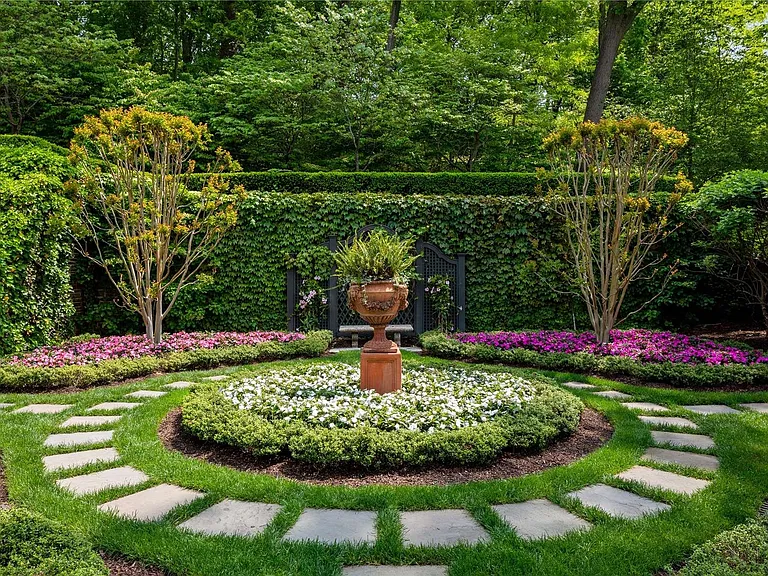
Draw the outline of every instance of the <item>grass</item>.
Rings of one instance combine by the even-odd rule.
[[[62,402],[76,405],[62,414],[46,416],[0,414],[0,448],[4,456],[11,498],[86,535],[100,548],[164,567],[177,575],[338,575],[345,564],[450,564],[450,575],[650,575],[667,565],[684,559],[693,546],[754,515],[768,492],[768,416],[751,413],[703,417],[677,408],[684,404],[768,402],[768,392],[741,393],[701,392],[644,388],[570,374],[543,373],[559,381],[578,380],[630,393],[638,400],[672,405],[671,415],[682,415],[699,424],[703,433],[714,437],[722,469],[716,474],[684,470],[689,474],[714,480],[709,489],[689,498],[615,480],[609,476],[633,466],[651,441],[649,429],[617,402],[574,390],[587,405],[606,414],[617,429],[607,446],[571,465],[520,478],[440,487],[400,487],[368,486],[353,488],[308,485],[288,480],[231,470],[165,451],[155,432],[166,413],[181,402],[187,391],[173,391],[126,414],[116,427],[115,444],[122,456],[121,462],[145,471],[152,479],[149,485],[165,482],[203,491],[207,497],[179,509],[160,522],[141,524],[99,514],[96,505],[137,489],[117,489],[78,499],[56,487],[55,478],[80,474],[82,470],[45,475],[40,461],[43,455],[64,451],[44,449],[42,440],[67,418],[101,401],[122,400],[126,393],[143,388],[154,389],[174,380],[197,380],[210,374],[238,374],[280,366],[284,363],[168,375],[121,386],[95,389],[75,394],[0,395],[0,402]],[[431,548],[403,548],[396,511],[464,507],[492,534],[491,543],[475,547]],[[283,543],[280,539],[305,507],[328,507],[378,511],[379,540],[374,546],[324,545],[305,543]],[[284,508],[264,533],[256,538],[204,537],[181,532],[174,526],[224,498],[280,503]],[[534,498],[548,498],[594,523],[592,531],[539,542],[527,542],[518,538],[489,508],[494,504],[523,501]],[[566,494],[597,481],[625,488],[673,505],[669,512],[635,521],[618,520],[579,505]],[[447,362],[403,353],[405,361],[441,365]],[[354,352],[335,355],[331,361],[357,361]],[[533,372],[489,365],[488,370],[503,370],[525,375]],[[88,470],[99,470],[113,465],[97,465]],[[678,467],[661,467],[680,472]]]

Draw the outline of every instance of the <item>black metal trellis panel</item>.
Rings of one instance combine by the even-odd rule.
[[[409,307],[400,312],[392,324],[413,326],[414,332],[419,334],[438,327],[438,320],[425,290],[429,278],[435,275],[444,275],[451,279],[451,294],[453,298],[453,327],[459,331],[465,330],[466,296],[465,255],[460,254],[454,259],[449,257],[433,244],[418,239],[415,250],[421,255],[416,262],[417,280],[410,283],[409,290]],[[361,318],[347,306],[347,286],[338,284],[338,280],[333,274],[327,282],[328,294],[328,313],[321,323],[321,327],[332,331],[338,337],[340,326],[367,326]],[[296,315],[296,306],[300,299],[301,279],[294,268],[287,270],[287,317],[289,330],[293,331],[298,329],[299,325]],[[356,235],[366,237],[373,229],[384,229],[394,234],[393,230],[385,226],[369,225],[357,231]],[[338,250],[338,240],[332,236],[326,244],[331,252]]]

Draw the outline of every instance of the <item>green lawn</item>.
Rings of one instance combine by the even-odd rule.
[[[274,363],[226,370],[174,374],[127,385],[96,389],[71,395],[0,394],[0,402],[66,402],[77,406],[64,414],[46,416],[0,414],[0,448],[3,452],[11,499],[84,532],[101,549],[118,552],[182,575],[338,575],[345,564],[449,564],[451,576],[487,574],[510,575],[651,575],[669,563],[684,560],[694,544],[703,542],[723,530],[752,516],[768,493],[768,416],[754,413],[705,417],[675,409],[676,404],[768,402],[768,392],[730,394],[643,388],[575,375],[545,373],[559,381],[582,380],[630,393],[638,400],[667,404],[674,409],[669,415],[685,415],[715,440],[722,468],[715,474],[685,470],[686,474],[715,480],[708,489],[692,497],[678,496],[611,479],[611,475],[633,466],[651,440],[649,429],[619,403],[584,392],[575,392],[587,405],[606,414],[617,430],[608,445],[574,464],[521,478],[443,487],[367,487],[356,488],[312,486],[266,476],[233,471],[164,450],[155,430],[167,412],[181,403],[186,391],[173,391],[128,413],[116,426],[115,444],[122,457],[121,461],[148,473],[152,484],[171,483],[205,492],[208,496],[177,510],[160,522],[145,524],[121,520],[96,512],[96,505],[139,489],[112,490],[79,499],[57,488],[54,482],[60,475],[43,473],[41,457],[59,450],[44,449],[43,440],[65,419],[101,401],[120,400],[130,391],[221,373],[243,373],[282,365]],[[401,544],[397,510],[466,508],[492,535],[490,544],[473,547],[407,549]],[[284,543],[280,539],[305,507],[327,507],[378,511],[379,541],[373,546],[336,546]],[[285,507],[263,535],[255,538],[205,537],[183,533],[174,526],[224,498],[280,503]],[[521,501],[545,497],[594,523],[592,531],[534,543],[521,540],[489,509],[492,504]],[[582,508],[564,494],[596,482],[604,482],[673,504],[671,511],[635,521],[616,520],[595,510]],[[404,353],[405,362],[445,363]],[[355,353],[336,355],[331,361],[356,361]],[[530,373],[496,366],[487,369]],[[85,469],[91,471],[114,466],[107,464]],[[73,477],[84,470],[66,472]]]

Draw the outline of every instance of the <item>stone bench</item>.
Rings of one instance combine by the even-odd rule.
[[[358,337],[360,333],[369,334],[373,335],[373,328],[368,325],[341,325],[339,328],[339,334],[351,334],[353,347],[358,347]],[[397,345],[401,346],[401,333],[414,333],[414,329],[412,325],[408,324],[400,325],[395,324],[389,325],[385,329],[388,334],[394,334],[394,339]]]

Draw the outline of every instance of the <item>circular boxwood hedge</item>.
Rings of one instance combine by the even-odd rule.
[[[183,404],[182,423],[185,430],[202,439],[245,448],[257,456],[268,457],[289,456],[299,461],[319,465],[351,465],[374,469],[432,464],[476,465],[490,463],[504,451],[540,449],[558,437],[573,432],[578,425],[583,405],[575,396],[554,386],[544,378],[522,379],[507,371],[409,366],[403,372],[403,389],[396,393],[382,395],[359,389],[359,367],[327,361],[288,369],[265,371],[223,386],[214,385],[193,390]]]

